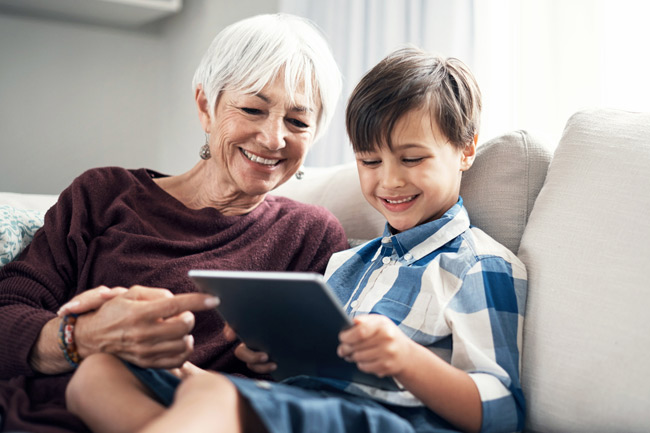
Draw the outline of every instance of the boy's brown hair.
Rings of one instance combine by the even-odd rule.
[[[370,152],[384,145],[392,149],[391,136],[395,125],[403,115],[413,110],[428,108],[432,120],[436,121],[440,130],[453,146],[461,149],[474,140],[479,128],[481,105],[481,94],[473,74],[463,62],[454,58],[445,59],[439,56],[429,54],[415,47],[408,47],[393,52],[383,59],[362,78],[350,96],[346,111],[346,128],[355,152]]]

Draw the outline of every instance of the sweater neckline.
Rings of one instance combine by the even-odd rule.
[[[193,209],[188,207],[163,189],[153,179],[167,177],[171,176],[151,169],[143,168],[137,170],[133,170],[134,175],[164,204],[169,206],[173,209],[192,214],[197,215],[219,216],[220,218],[233,219],[240,219],[244,217],[255,217],[269,205],[268,201],[269,195],[254,209],[248,213],[240,215],[225,215],[215,208],[211,207],[206,207],[199,209]]]

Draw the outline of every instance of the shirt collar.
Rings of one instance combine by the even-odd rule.
[[[460,195],[457,203],[453,206],[440,218],[417,226],[413,228],[397,234],[392,234],[388,223],[385,225],[382,242],[383,247],[392,247],[400,258],[405,261],[411,263],[421,258],[444,245],[458,236],[469,228],[470,224],[469,217],[461,199]]]

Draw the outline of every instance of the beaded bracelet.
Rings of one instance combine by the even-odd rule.
[[[76,369],[79,365],[81,358],[77,350],[74,338],[74,330],[78,314],[68,314],[63,317],[59,328],[58,337],[58,342],[66,360]]]

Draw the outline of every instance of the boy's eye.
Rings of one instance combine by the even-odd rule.
[[[241,110],[246,113],[249,114],[253,115],[257,115],[262,113],[262,110],[257,109],[253,108],[246,107],[242,107]]]
[[[424,158],[422,157],[418,157],[420,158],[403,158],[403,162],[409,164],[415,164],[421,162]]]
[[[299,128],[307,128],[310,126],[305,123],[297,119],[291,118],[287,119],[287,121],[293,125]]]
[[[362,164],[365,166],[375,166],[379,165],[381,161],[379,160],[361,160]]]

